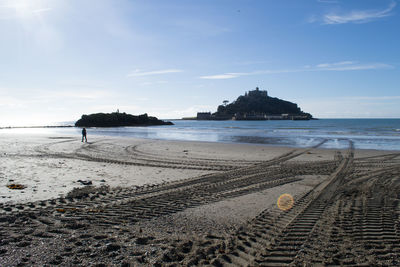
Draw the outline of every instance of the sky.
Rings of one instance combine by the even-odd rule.
[[[400,118],[400,17],[400,0],[160,0],[0,0],[0,126],[45,125],[62,121],[76,121],[84,114],[119,111],[137,115],[145,113],[163,119],[174,119],[193,116],[198,112],[215,111],[224,100],[234,101],[238,96],[257,87],[268,91],[269,95],[297,103],[301,109],[317,118]]]

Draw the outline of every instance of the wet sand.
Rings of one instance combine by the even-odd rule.
[[[77,266],[212,266],[357,265],[398,265],[400,253],[400,207],[399,203],[400,181],[400,152],[364,150],[355,150],[350,141],[348,149],[337,151],[315,147],[305,149],[254,145],[164,141],[126,138],[90,137],[89,143],[82,143],[78,136],[14,135],[0,134],[0,266],[39,266],[44,265]],[[278,209],[277,200],[283,194],[291,194],[295,203],[286,210]],[[8,189],[11,184],[24,185],[23,189]]]

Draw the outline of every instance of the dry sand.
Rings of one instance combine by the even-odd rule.
[[[211,265],[215,266],[354,265],[398,265],[400,252],[400,213],[399,196],[400,152],[354,150],[350,141],[348,149],[339,151],[315,148],[303,149],[255,145],[165,141],[126,138],[90,137],[89,143],[82,143],[78,136],[12,135],[2,133],[0,142],[0,266],[84,265],[97,266],[196,266]],[[291,194],[295,204],[285,211],[277,208],[277,199],[283,194]],[[8,189],[11,184],[24,185],[23,189]]]

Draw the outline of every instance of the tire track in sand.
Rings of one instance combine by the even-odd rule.
[[[190,255],[191,259],[182,265],[198,265],[200,266],[210,264],[214,266],[282,266],[292,263],[295,258],[313,230],[315,225],[325,210],[327,205],[327,200],[333,197],[336,189],[340,184],[352,163],[354,147],[351,141],[349,145],[348,155],[341,162],[335,171],[333,168],[330,178],[317,186],[311,191],[296,199],[294,207],[287,211],[273,211],[275,212],[264,211],[246,225],[240,228],[228,238],[224,238],[224,241],[210,244],[210,246],[204,248],[199,255]]]
[[[275,180],[282,184],[288,181],[297,181],[293,177],[297,175],[314,174],[324,174],[328,173],[337,166],[335,162],[328,162],[324,164],[292,164],[286,165],[282,163],[310,151],[307,149],[300,151],[293,150],[289,152],[265,162],[252,166],[219,173],[215,173],[194,178],[190,178],[178,181],[161,184],[156,184],[126,188],[110,189],[105,187],[98,189],[85,188],[75,195],[73,194],[66,198],[55,199],[24,204],[0,204],[0,209],[7,212],[25,210],[35,211],[36,209],[71,208],[78,202],[87,207],[106,205],[113,203],[127,202],[135,199],[139,197],[152,197],[167,194],[187,192],[191,192],[195,195],[203,194],[206,200],[210,195],[202,191],[222,192],[232,190],[237,190],[241,188],[251,188],[248,192],[270,187],[272,183],[276,183],[274,186],[280,185]]]

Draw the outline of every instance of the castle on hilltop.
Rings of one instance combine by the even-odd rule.
[[[255,90],[251,90],[240,96],[234,101],[229,104],[229,101],[225,100],[223,101],[223,105],[218,106],[217,112],[213,113],[209,112],[201,112],[197,113],[196,120],[308,120],[312,119],[312,115],[308,113],[304,113],[295,103],[268,96],[268,92],[265,90],[260,90],[257,86]]]
[[[245,92],[245,96],[249,96],[250,97],[254,96],[258,97],[259,96],[264,97],[268,97],[268,92],[266,90],[260,91],[258,86],[257,88],[256,86],[256,89],[248,92]]]

